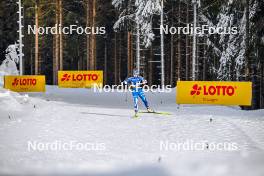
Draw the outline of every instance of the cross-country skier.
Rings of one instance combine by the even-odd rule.
[[[142,100],[144,104],[147,109],[148,112],[152,112],[154,111],[150,109],[149,105],[144,93],[143,88],[143,87],[147,82],[144,78],[140,76],[138,70],[133,70],[133,77],[130,77],[125,80],[124,81],[123,83],[130,86],[132,90],[132,94],[134,103],[135,117],[139,116],[138,115],[138,96]]]

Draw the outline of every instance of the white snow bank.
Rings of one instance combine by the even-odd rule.
[[[0,88],[4,86],[4,75],[7,75],[5,73],[0,71]]]
[[[17,93],[4,89],[0,87],[0,105],[1,103],[0,109],[0,113],[2,112],[19,111],[23,110],[23,105],[28,103],[29,102],[29,98],[27,94],[23,95],[21,95]],[[0,116],[1,118],[1,113]]]

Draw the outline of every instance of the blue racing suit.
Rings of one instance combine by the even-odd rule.
[[[148,82],[142,77],[138,76],[134,77],[131,77],[127,78],[124,82],[124,84],[130,85],[132,88],[132,93],[134,104],[135,113],[136,112],[138,112],[138,97],[140,97],[144,104],[146,108],[149,108],[148,102],[145,96],[142,86]]]

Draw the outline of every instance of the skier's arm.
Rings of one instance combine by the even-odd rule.
[[[126,85],[131,84],[131,82],[130,78],[125,79],[122,83],[122,84]]]
[[[133,84],[131,80],[131,77],[130,77],[126,79],[121,83],[124,85],[126,85],[131,88],[136,88],[136,85]]]
[[[141,78],[141,83],[142,85],[146,85],[147,84],[147,80],[142,77]]]

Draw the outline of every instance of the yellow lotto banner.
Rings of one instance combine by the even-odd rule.
[[[45,92],[46,90],[46,83],[45,76],[39,75],[29,75],[27,76],[4,76],[4,88],[16,92]]]
[[[241,105],[250,106],[252,98],[252,82],[238,82],[216,81],[177,81],[177,92],[176,96],[177,104],[207,104],[230,105]]]
[[[101,87],[103,84],[103,71],[59,71],[58,74],[58,86],[61,88],[90,88],[96,85]]]

